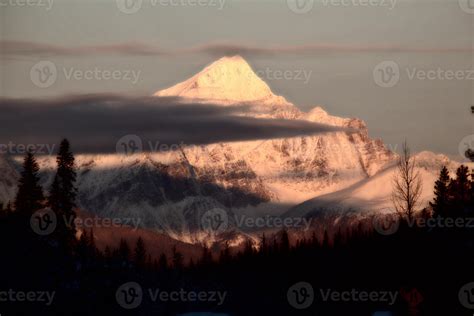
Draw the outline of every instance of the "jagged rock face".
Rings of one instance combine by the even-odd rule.
[[[190,242],[202,241],[205,237],[199,229],[200,216],[209,209],[222,208],[231,215],[246,209],[278,215],[289,207],[321,194],[336,191],[375,174],[394,158],[393,154],[384,147],[382,142],[370,139],[364,122],[358,119],[348,119],[330,116],[320,106],[307,113],[301,111],[282,97],[274,95],[266,84],[254,74],[249,65],[238,56],[217,61],[192,78],[171,88],[157,92],[156,96],[180,96],[183,100],[209,102],[227,106],[246,104],[251,105],[253,110],[244,114],[259,117],[304,120],[335,126],[357,129],[357,133],[339,132],[310,136],[260,141],[236,142],[184,147],[180,151],[161,153],[139,154],[131,156],[111,155],[76,155],[78,174],[79,206],[90,212],[109,217],[133,217],[142,219],[142,226],[163,231],[174,238]],[[55,165],[55,157],[38,157],[43,172],[43,184],[47,187],[51,181]],[[5,172],[0,172],[2,181],[15,182],[14,177]],[[0,194],[5,187],[0,181]],[[12,195],[11,189],[6,195]]]

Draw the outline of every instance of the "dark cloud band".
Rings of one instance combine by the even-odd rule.
[[[258,140],[298,136],[341,131],[350,132],[351,130],[299,120],[266,119],[240,115],[253,109],[247,106],[223,106],[208,104],[187,104],[176,98],[168,98],[148,97],[138,98],[104,95],[91,95],[38,100],[28,99],[0,99],[0,144],[16,143],[27,144],[54,144],[64,137],[70,138],[76,152],[91,153],[102,153],[115,152],[117,142],[125,135],[138,135],[144,142],[157,144],[172,145],[178,144],[193,145],[235,141]]]

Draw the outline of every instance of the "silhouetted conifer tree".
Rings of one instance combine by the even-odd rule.
[[[77,194],[77,190],[75,186],[76,177],[76,173],[74,169],[74,157],[70,149],[70,145],[67,139],[65,139],[61,142],[58,154],[56,159],[57,163],[57,171],[50,189],[49,200],[49,205],[56,214],[57,216],[57,226],[55,231],[55,235],[61,244],[69,250],[75,242],[75,235],[76,231],[74,223],[76,216],[74,209],[76,205],[75,201]]]
[[[450,193],[453,198],[453,202],[451,206],[453,212],[458,216],[464,216],[468,213],[471,196],[470,195],[471,193],[469,175],[469,170],[467,166],[461,165],[456,172],[456,178],[451,180],[449,187]]]
[[[122,261],[129,261],[130,259],[130,248],[126,240],[122,238],[121,239],[119,245],[118,253]]]
[[[166,254],[162,253],[159,258],[158,262],[158,266],[161,271],[164,271],[168,269],[168,262]]]
[[[15,200],[15,208],[19,215],[31,216],[36,211],[43,207],[44,199],[43,191],[39,183],[39,166],[32,152],[28,152],[25,157],[23,163],[23,169],[20,176],[17,194]]]
[[[449,188],[450,178],[448,169],[444,165],[441,171],[439,178],[435,183],[434,195],[435,195],[433,202],[430,202],[430,204],[433,209],[433,216],[436,217],[440,216],[441,217],[445,217],[449,216],[449,207],[450,199]]]
[[[136,245],[134,251],[134,261],[137,267],[145,267],[147,255],[145,245],[143,240],[140,236],[136,243]]]
[[[173,268],[179,270],[183,268],[183,262],[184,258],[182,254],[178,251],[177,252],[176,246],[173,246],[172,251]]]

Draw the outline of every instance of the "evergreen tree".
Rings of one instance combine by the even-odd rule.
[[[120,240],[118,252],[120,259],[124,261],[129,261],[130,259],[130,248],[128,244],[125,239],[121,238]]]
[[[95,239],[92,227],[90,230],[89,239],[90,256],[95,258],[99,251],[98,250],[95,243]]]
[[[430,202],[430,204],[433,209],[433,216],[436,217],[440,216],[441,217],[445,217],[449,216],[449,201],[450,203],[449,186],[450,178],[448,169],[444,166],[441,171],[439,178],[435,183],[435,188],[434,193],[435,197],[433,202]]]
[[[199,263],[203,265],[206,265],[212,263],[212,254],[208,247],[205,245],[203,245],[203,249],[201,258]]]
[[[143,239],[140,237],[139,237],[136,243],[135,249],[134,252],[134,261],[137,267],[144,267],[146,262],[147,255],[145,245]]]
[[[286,230],[283,230],[281,236],[280,243],[280,247],[282,252],[287,253],[290,249],[290,243],[288,234]]]
[[[62,140],[56,160],[57,164],[57,171],[50,189],[49,200],[49,205],[56,214],[57,216],[57,226],[55,232],[55,234],[59,241],[64,247],[69,248],[74,244],[76,231],[74,223],[76,216],[74,209],[76,206],[75,202],[77,194],[77,190],[75,186],[76,174],[74,167],[74,157],[70,149],[70,145],[67,139]]]
[[[76,250],[79,257],[80,258],[85,261],[86,260],[87,260],[89,256],[90,242],[88,234],[84,231],[83,231],[81,235],[77,244]]]
[[[183,268],[183,262],[184,258],[182,254],[181,253],[177,251],[176,246],[173,246],[172,250],[172,254],[173,266],[175,269],[179,270]]]
[[[453,202],[451,207],[453,212],[458,216],[465,216],[468,212],[470,201],[470,189],[469,170],[467,166],[461,165],[456,172],[456,178],[451,180],[449,187],[450,193],[453,198]]]
[[[232,257],[231,258],[229,243],[226,241],[223,251],[222,249],[220,254],[219,261],[222,265],[223,264],[230,262]]]
[[[168,269],[168,263],[167,256],[163,253],[162,253],[159,258],[158,262],[158,266],[161,271],[164,271]]]
[[[25,156],[17,193],[14,204],[16,210],[20,215],[29,216],[43,207],[44,199],[43,191],[39,183],[39,166],[32,152],[28,152]]]

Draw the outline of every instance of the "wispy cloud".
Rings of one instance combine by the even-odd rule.
[[[176,49],[165,49],[156,45],[151,45],[143,43],[124,43],[101,45],[68,46],[54,45],[43,43],[19,41],[0,41],[0,54],[7,57],[34,56],[42,57],[53,56],[61,56],[70,57],[88,55],[109,55],[113,54],[117,55],[140,56],[173,56],[189,54],[206,54],[219,57],[225,55],[261,56],[282,55],[312,55],[324,53],[349,53],[394,52],[421,53],[472,53],[472,47],[438,47],[412,46],[381,44],[372,45],[352,44],[347,45],[327,43],[312,44],[297,46],[266,46],[218,43],[207,44],[188,48]]]
[[[16,143],[27,144],[53,144],[63,137],[70,138],[76,152],[115,152],[117,141],[125,135],[137,135],[145,142],[171,145],[176,144],[205,144],[222,142],[272,139],[341,131],[350,132],[351,130],[304,121],[276,119],[260,119],[236,114],[252,110],[246,106],[231,107],[208,104],[186,104],[176,98],[145,97],[139,98],[105,95],[90,95],[37,100],[29,99],[0,99],[0,144]]]

